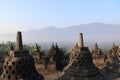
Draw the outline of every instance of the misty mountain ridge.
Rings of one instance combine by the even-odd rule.
[[[120,42],[120,36],[119,38],[120,30],[120,25],[107,24],[103,23],[90,23],[92,24],[88,24],[74,25],[69,27],[61,28],[57,28],[53,26],[52,26],[38,30],[30,30],[22,32],[23,36],[24,43],[25,42],[36,42],[34,43],[43,42],[68,42],[66,43],[74,42],[74,43],[78,42],[79,34],[81,32],[83,33],[84,37],[84,41],[87,42]],[[17,34],[0,34],[0,37],[1,41],[15,41],[15,35]]]

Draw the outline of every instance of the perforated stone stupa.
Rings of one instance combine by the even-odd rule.
[[[104,55],[101,49],[99,48],[97,43],[95,43],[94,49],[93,47],[91,54],[92,52],[92,57],[95,59],[104,58]]]
[[[32,54],[32,55],[36,64],[40,63],[41,55],[39,48],[40,47],[36,44],[35,48],[34,46],[34,50]]]
[[[59,80],[107,80],[100,72],[100,70],[96,67],[95,66],[93,63],[91,54],[88,48],[89,47],[84,47],[83,38],[83,36],[81,32],[80,35],[80,40],[79,38],[80,42],[78,46],[77,44],[72,50],[72,54],[71,52],[69,64],[65,67],[63,71],[60,75]]]
[[[32,56],[30,55],[28,51],[23,49],[22,38],[21,32],[17,32],[16,45],[16,49],[14,50],[13,48],[11,52],[10,50],[10,53],[5,57],[3,67],[3,72],[0,80],[44,80],[44,77],[36,71],[35,66],[34,60]]]
[[[98,46],[97,41],[94,46],[94,48],[92,48],[91,52],[93,60],[93,62],[96,66],[100,68],[104,66],[105,64],[104,60],[105,62],[104,56],[105,56],[102,51]]]
[[[56,52],[56,48],[53,42],[52,45],[50,49],[48,54],[48,58],[49,58],[51,63],[55,63],[54,58],[54,56]]]
[[[64,69],[62,68],[66,65],[63,63],[64,59],[64,53],[63,53],[61,48],[59,48],[56,42],[55,46],[53,42],[49,52],[48,57],[50,61],[50,63],[55,64],[56,69],[55,67],[55,69],[58,71],[60,71]]]
[[[119,76],[120,78],[120,47],[119,46],[115,46],[114,42],[112,48],[108,51],[107,56],[106,64],[104,68],[107,72],[111,73],[115,76]]]
[[[113,56],[117,54],[118,46],[115,45],[115,43],[113,43],[112,48],[108,50],[107,54],[106,54],[108,59],[112,59]]]

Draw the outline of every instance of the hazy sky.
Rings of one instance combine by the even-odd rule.
[[[73,25],[85,24],[89,23],[100,22],[114,24],[120,24],[120,0],[0,0],[0,33],[13,33],[17,31],[15,30],[21,30],[23,31],[33,29],[39,29],[50,26],[55,26],[60,28],[65,27],[67,27]]]

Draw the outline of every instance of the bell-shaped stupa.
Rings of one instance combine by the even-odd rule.
[[[79,45],[76,45],[72,50],[72,52],[70,56],[70,60],[68,65],[64,68],[63,72],[60,74],[59,79],[60,80],[106,80],[104,76],[100,73],[100,71],[93,63],[93,62],[92,58],[91,53],[88,48],[89,47],[84,47],[83,36],[82,32],[81,34],[80,32],[80,37],[79,41],[80,39]]]
[[[36,71],[35,66],[34,60],[33,58],[29,53],[29,51],[23,49],[22,36],[21,32],[17,32],[16,44],[16,48],[14,51],[13,47],[11,52],[10,50],[10,53],[5,57],[3,67],[3,72],[1,76],[1,79],[0,80],[44,80],[44,77]]]
[[[120,47],[119,46],[115,46],[114,42],[113,45],[111,49],[110,49],[106,55],[107,55],[106,64],[104,68],[105,70],[115,76],[119,76],[120,78]]]

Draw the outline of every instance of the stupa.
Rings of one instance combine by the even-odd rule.
[[[112,47],[108,52],[110,53],[107,53],[107,57],[106,64],[104,68],[106,71],[110,73],[114,76],[119,76],[120,78],[120,54],[119,56],[120,52],[120,47],[116,46],[115,46],[114,42]]]
[[[77,44],[76,47],[75,46],[73,50],[72,48],[72,54],[71,52],[69,64],[65,67],[62,73],[60,74],[59,79],[60,80],[107,80],[101,73],[99,69],[93,64],[91,53],[88,48],[89,47],[84,47],[83,38],[83,36],[81,32],[80,35],[80,40],[79,38],[80,42],[78,46]]]
[[[63,50],[59,48],[56,42],[55,46],[53,42],[52,45],[48,55],[49,60],[50,58],[50,63],[51,63],[55,64],[55,68],[57,71],[61,71],[65,65],[63,62],[64,60],[64,55],[62,51]]]
[[[105,63],[104,60],[105,60],[104,57],[105,56],[102,51],[98,46],[97,42],[96,41],[94,48],[92,48],[91,55],[92,53],[93,62],[96,66],[101,68],[102,67],[103,67]]]
[[[55,63],[54,58],[55,52],[56,54],[56,49],[54,43],[52,43],[52,45],[49,51],[48,56],[48,57],[50,61],[50,63]]]
[[[93,60],[94,59],[104,58],[104,55],[101,49],[99,48],[97,43],[96,42],[94,48],[93,48],[91,53],[92,53]]]
[[[36,71],[35,66],[34,60],[33,58],[29,53],[29,51],[23,49],[22,36],[21,32],[19,32],[21,31],[17,32],[16,44],[16,48],[15,50],[12,48],[11,47],[12,51],[10,51],[10,53],[5,57],[3,67],[3,72],[1,76],[1,79],[0,80],[44,80],[44,77]]]
[[[41,55],[39,48],[40,47],[36,44],[34,48],[34,52],[33,50],[32,55],[36,64],[39,64],[40,63]]]

